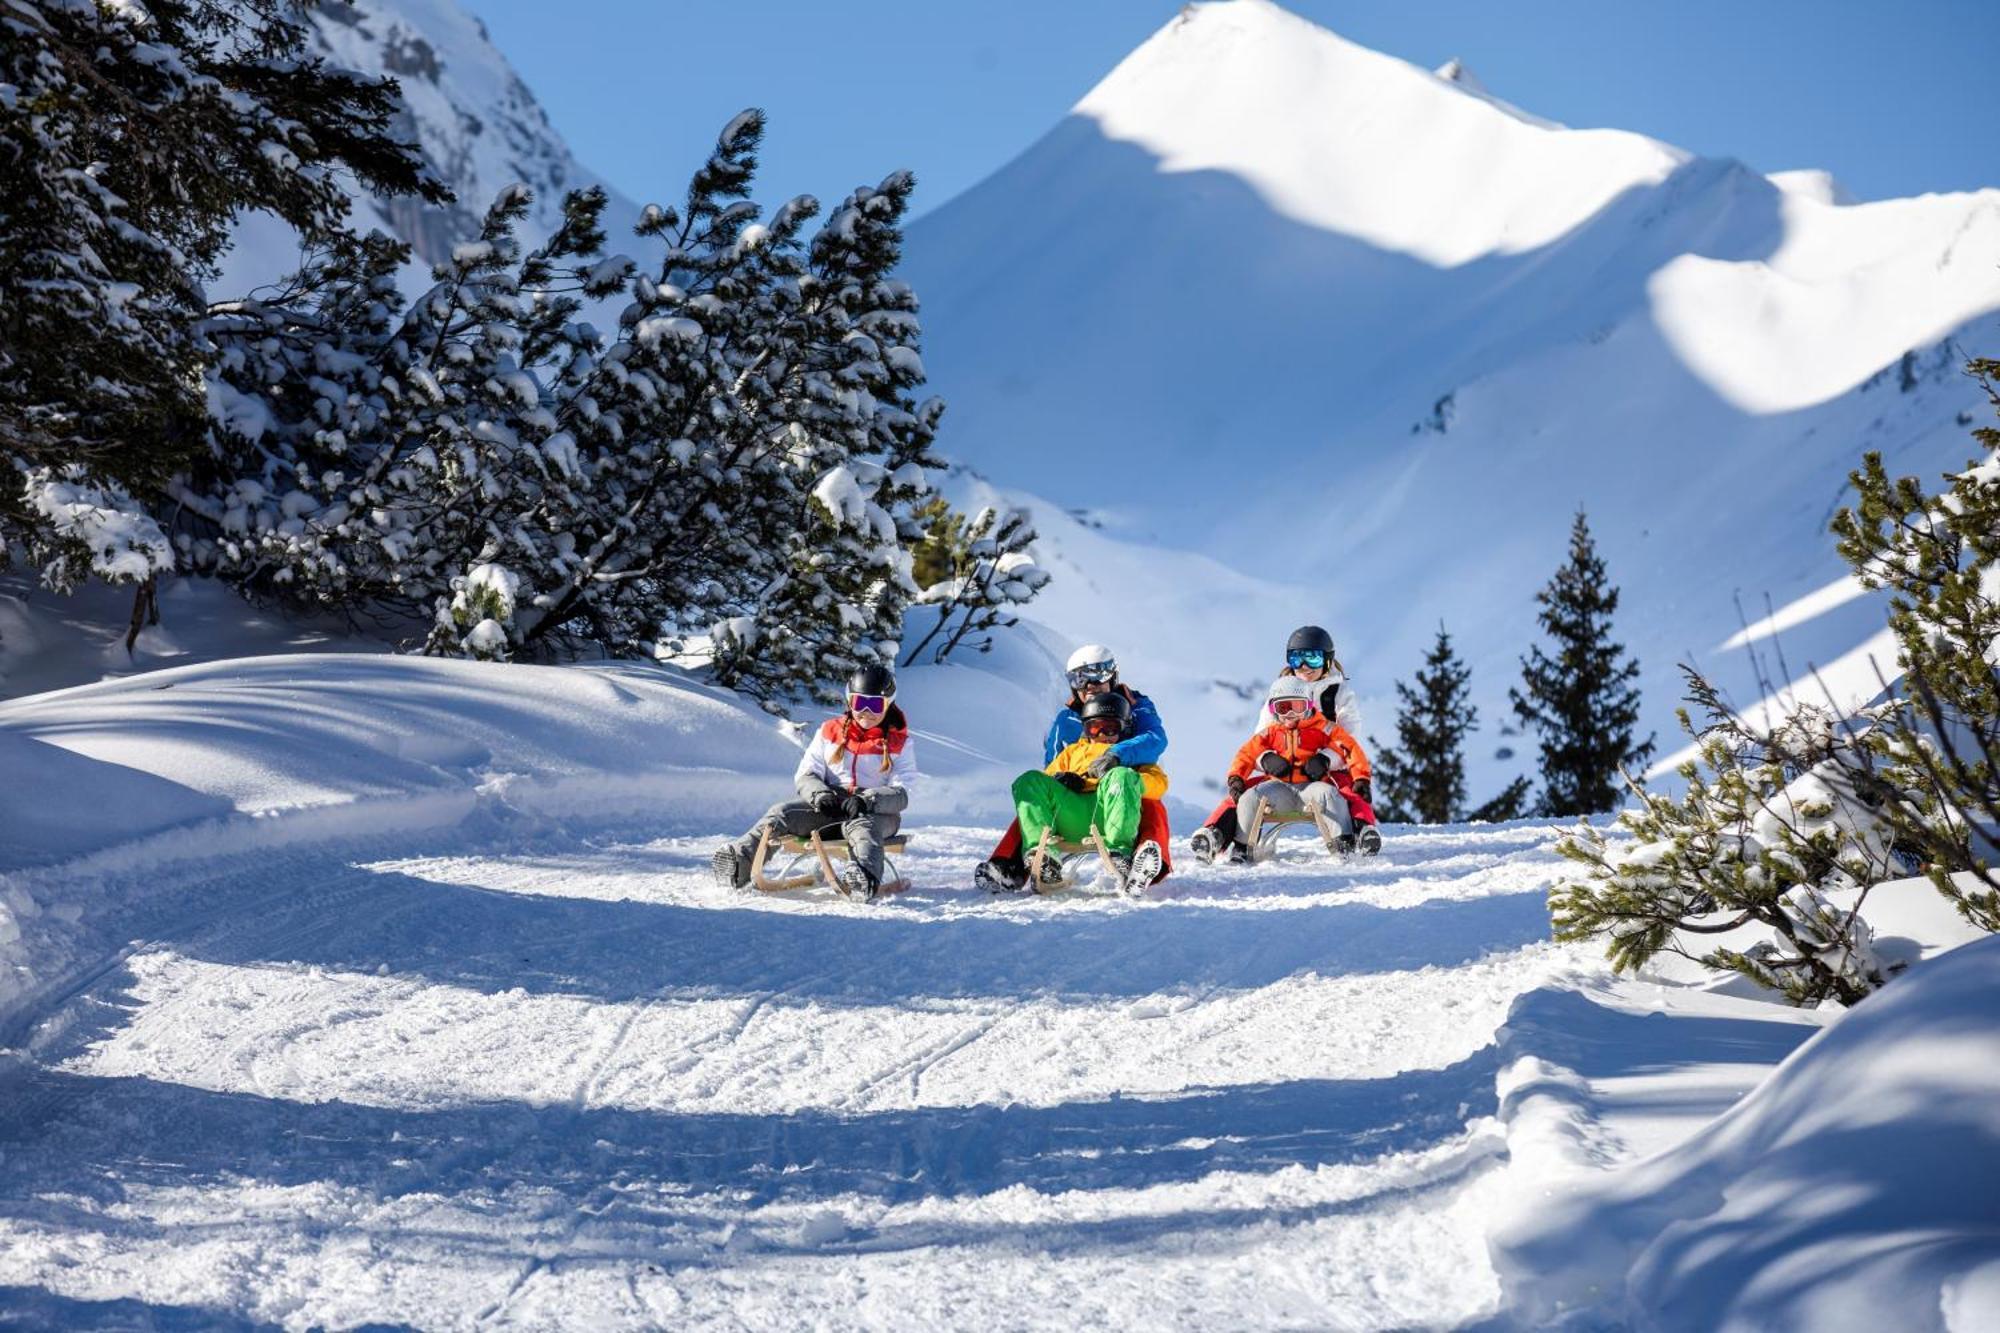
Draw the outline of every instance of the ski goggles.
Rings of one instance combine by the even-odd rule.
[[[1116,676],[1116,664],[1112,662],[1086,664],[1068,671],[1067,678],[1072,689],[1080,689],[1084,684],[1093,683],[1108,682]]]
[[[1084,722],[1084,734],[1093,739],[1115,738],[1122,732],[1122,725],[1114,718],[1094,718]]]
[[[885,713],[894,696],[878,694],[854,694],[849,696],[849,709],[856,713]]]
[[[1328,666],[1328,655],[1325,651],[1316,649],[1289,650],[1286,658],[1288,666],[1294,669],[1301,668],[1323,670]]]
[[[1278,717],[1303,716],[1311,712],[1313,705],[1309,699],[1284,698],[1272,701],[1270,705],[1271,712]]]

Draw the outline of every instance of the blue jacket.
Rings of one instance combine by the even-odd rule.
[[[1167,746],[1167,737],[1157,709],[1149,698],[1121,685],[1132,705],[1132,719],[1127,737],[1111,748],[1124,766],[1137,767],[1158,762]],[[1046,736],[1044,765],[1050,764],[1062,749],[1083,735],[1083,723],[1075,707],[1066,707],[1057,714]]]

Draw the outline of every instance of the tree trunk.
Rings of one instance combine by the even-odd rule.
[[[156,578],[150,576],[136,586],[128,633],[125,642],[128,655],[132,653],[142,629],[148,625],[155,626],[159,625]]]

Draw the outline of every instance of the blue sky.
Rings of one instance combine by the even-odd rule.
[[[923,210],[974,184],[1037,138],[1107,71],[1176,12],[1172,0],[845,0],[464,0],[536,92],[581,159],[637,200],[675,195],[729,116],[746,105],[763,106],[772,119],[757,196],[768,199],[804,192],[830,197],[903,166],[918,172]],[[1705,154],[1738,156],[1759,170],[1826,167],[1862,199],[2000,184],[1992,135],[2000,114],[2000,0],[1288,0],[1288,7],[1354,40],[1431,68],[1459,55],[1497,95],[1564,124],[1634,129]]]

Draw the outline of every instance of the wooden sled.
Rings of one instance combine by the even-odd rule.
[[[1287,826],[1309,824],[1314,826],[1329,853],[1339,855],[1340,830],[1329,815],[1314,810],[1272,813],[1261,802],[1245,838],[1251,862],[1256,865],[1270,860],[1275,854],[1279,835]]]
[[[822,884],[844,894],[833,862],[848,859],[850,851],[844,839],[827,842],[819,830],[804,838],[786,835],[775,838],[767,827],[761,836],[751,864],[751,882],[759,891],[776,892],[807,888]],[[909,883],[890,858],[905,851],[907,836],[897,835],[883,840],[885,878],[878,886],[878,896],[907,890]],[[767,862],[774,850],[791,858],[776,875],[766,873]]]
[[[1027,858],[1028,886],[1033,892],[1046,894],[1075,887],[1077,872],[1094,851],[1100,859],[1103,873],[1111,884],[1117,885],[1120,892],[1125,892],[1122,879],[1098,831],[1094,826],[1081,842],[1074,842],[1054,838],[1052,828],[1045,828],[1037,845]],[[1044,860],[1052,852],[1060,857],[1059,867],[1063,876],[1057,885],[1044,887],[1041,879],[1040,868]]]

